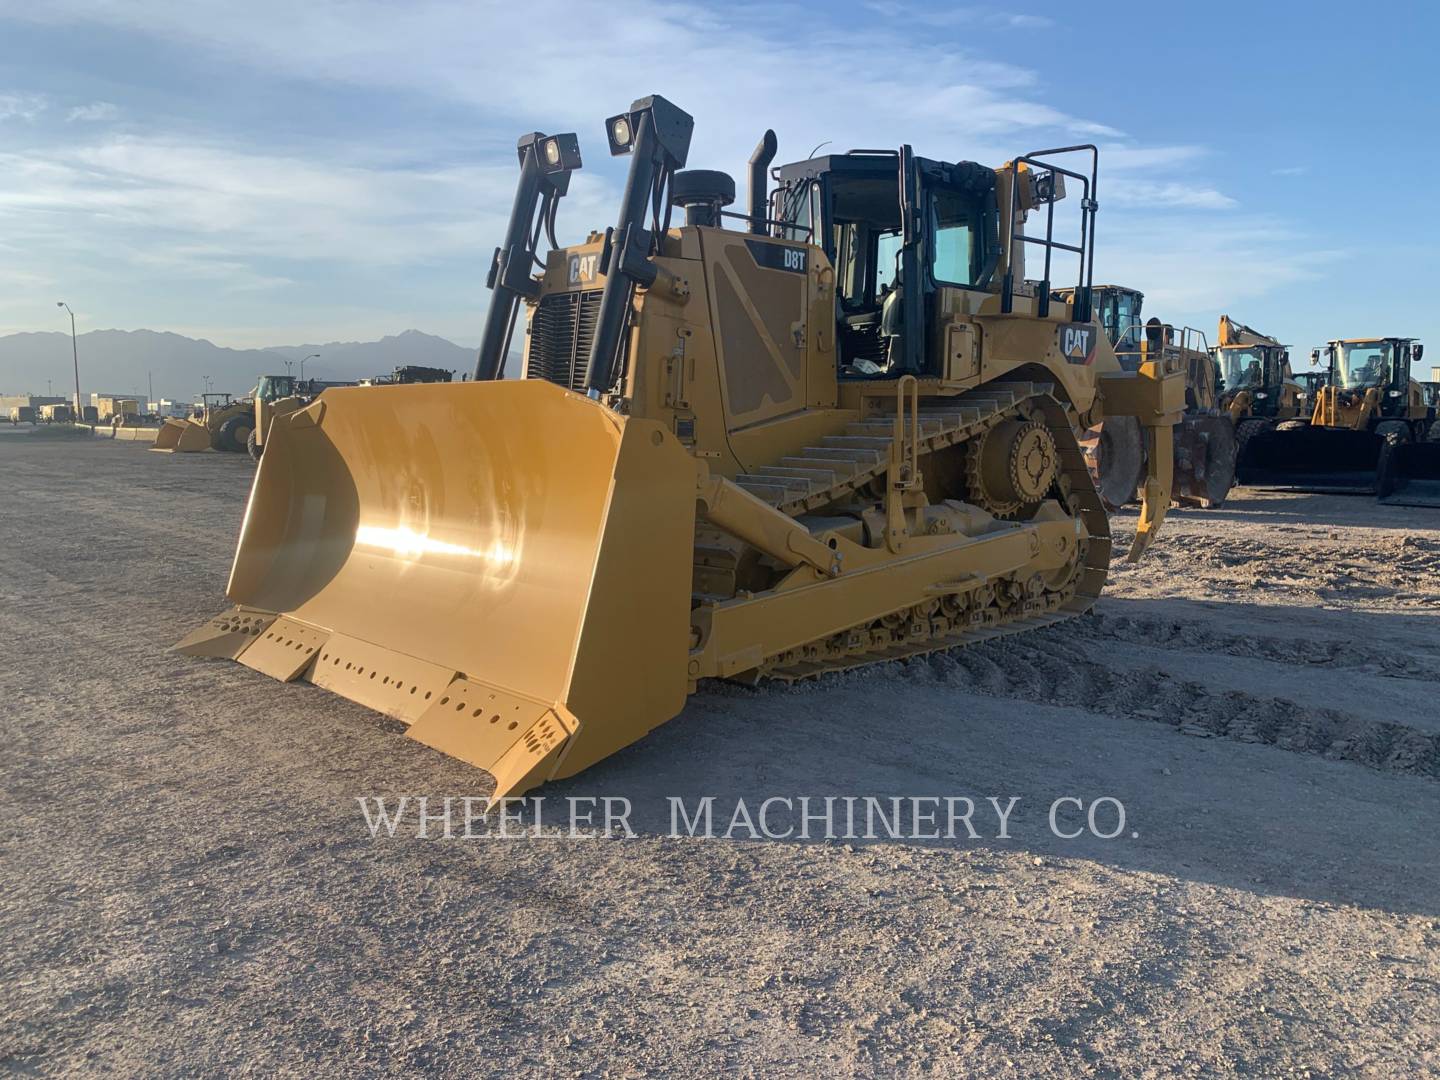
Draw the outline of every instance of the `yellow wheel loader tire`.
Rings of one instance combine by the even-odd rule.
[[[251,459],[257,462],[262,458],[263,446],[258,440],[256,431],[252,430],[249,434],[246,441],[246,450]]]

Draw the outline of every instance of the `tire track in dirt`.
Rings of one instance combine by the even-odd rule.
[[[1114,640],[1137,645],[1258,659],[1293,666],[1305,664],[1352,670],[1399,679],[1440,682],[1440,670],[1408,655],[1371,648],[1352,640],[1325,641],[1222,633],[1197,622],[1110,614],[1098,612],[1067,625],[1073,635],[1095,640]]]
[[[1366,719],[1334,709],[1310,709],[1286,698],[1260,696],[1236,690],[1217,692],[1198,682],[1177,679],[1161,669],[1117,670],[1090,659],[1069,634],[1066,630],[1045,629],[1014,639],[982,643],[869,669],[823,676],[816,683],[797,684],[791,690],[804,693],[807,685],[834,685],[833,680],[872,680],[878,675],[903,680],[938,681],[957,690],[1162,723],[1190,736],[1223,738],[1360,764],[1380,771],[1440,779],[1440,736],[1396,722]]]

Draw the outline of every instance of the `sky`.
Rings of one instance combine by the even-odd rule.
[[[508,213],[517,174],[514,140],[525,131],[578,132],[585,162],[560,210],[562,243],[614,222],[624,175],[607,154],[602,121],[645,94],[661,93],[696,117],[689,165],[730,171],[743,195],[746,158],[767,125],[779,134],[779,163],[826,151],[911,144],[920,156],[997,164],[1027,150],[1092,141],[1100,145],[1096,277],[1143,290],[1147,313],[1212,334],[1222,312],[1292,344],[1301,355],[1327,338],[1397,333],[1440,341],[1434,278],[1440,228],[1423,192],[1437,171],[1440,90],[1432,75],[1440,5],[1396,2],[1374,16],[1352,4],[1112,2],[962,6],[892,0],[814,4],[392,2],[141,0],[0,0],[0,333],[69,328],[58,299],[74,308],[80,329],[165,329],[236,347],[374,338],[413,327],[475,345],[488,299],[483,280]]]

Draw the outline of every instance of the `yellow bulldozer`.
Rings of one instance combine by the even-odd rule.
[[[165,453],[198,452],[213,450],[244,452],[254,423],[254,408],[251,399],[233,399],[229,393],[207,393],[202,396],[202,404],[193,415],[184,419],[167,419],[156,434],[152,450]]]
[[[1310,417],[1279,424],[1248,439],[1239,467],[1240,483],[1263,487],[1320,492],[1378,494],[1384,502],[1440,506],[1440,454],[1430,436],[1437,437],[1434,407],[1427,405],[1422,385],[1410,377],[1411,365],[1423,356],[1423,345],[1408,337],[1380,337],[1334,340],[1312,352],[1312,363],[1329,371],[1317,392]]]
[[[177,645],[186,654],[229,657],[282,681],[303,679],[406,722],[411,737],[491,772],[499,798],[584,770],[674,716],[701,679],[794,680],[1050,625],[1090,609],[1106,578],[1111,546],[1108,521],[1080,454],[1076,434],[1104,415],[1135,415],[1146,428],[1152,465],[1132,558],[1153,539],[1170,500],[1171,429],[1184,408],[1184,373],[1155,360],[1125,372],[1093,316],[1090,294],[1098,153],[1091,145],[1027,154],[997,168],[917,157],[909,146],[815,157],[768,172],[776,142],[769,131],[751,160],[748,213],[727,212],[736,188],[726,173],[684,169],[693,125],[686,112],[655,95],[606,121],[609,150],[630,165],[616,225],[570,248],[555,244],[556,209],[581,161],[576,136],[532,133],[519,141],[520,179],[505,239],[498,251],[474,382],[337,388],[271,424],[226,591],[235,605]],[[1054,212],[1067,187],[1077,189],[1083,230],[1073,243],[1054,239]],[[1061,253],[1079,256],[1075,303],[1052,300],[1050,270]],[[528,309],[521,379],[502,378],[520,305]],[[1044,265],[1037,282],[1026,280],[1026,249]],[[1044,236],[1025,230],[1038,214]]]
[[[1203,333],[1190,327],[1176,327],[1152,318],[1142,323],[1143,294],[1134,288],[1103,284],[1092,289],[1100,320],[1123,368],[1137,371],[1147,360],[1158,359],[1185,372],[1185,413],[1174,432],[1173,500],[1179,506],[1221,507],[1235,480],[1236,436],[1233,422],[1222,402],[1218,371]],[[1143,430],[1133,417],[1111,417],[1086,432],[1080,443],[1105,506],[1112,509],[1137,501],[1147,466]],[[1060,290],[1061,297],[1073,303],[1074,290]]]

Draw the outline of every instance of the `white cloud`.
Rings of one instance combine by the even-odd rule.
[[[1202,210],[1223,210],[1238,206],[1236,200],[1211,187],[1175,181],[1150,181],[1121,176],[1106,185],[1105,197],[1108,202],[1127,207],[1163,207]]]
[[[243,5],[177,0],[126,3],[54,0],[10,13],[9,18],[107,25],[163,41],[227,67],[227,80],[380,92],[467,110],[497,149],[466,164],[417,167],[384,150],[402,136],[386,129],[352,143],[317,142],[288,154],[217,129],[182,132],[149,125],[147,135],[111,136],[79,127],[77,140],[41,149],[15,145],[0,155],[0,232],[22,252],[79,266],[119,257],[156,282],[196,279],[239,299],[306,286],[316,276],[381,277],[451,260],[469,260],[480,277],[509,210],[515,177],[512,136],[526,130],[578,131],[591,167],[576,175],[560,218],[562,242],[612,222],[618,193],[595,159],[604,155],[601,119],[643,93],[661,92],[697,117],[690,165],[726,169],[743,182],[743,164],[761,131],[773,125],[781,137],[780,160],[793,160],[828,139],[833,150],[911,142],[925,156],[997,163],[1036,145],[1101,140],[1099,261],[1160,305],[1199,312],[1218,297],[1256,295],[1320,271],[1327,256],[1305,253],[1305,240],[1256,219],[1203,173],[1205,146],[1143,144],[1097,117],[1046,103],[1078,100],[1071,88],[1021,64],[974,54],[964,29],[971,23],[1022,33],[1043,31],[1048,19],[990,9],[917,10],[901,2],[876,0],[857,22],[829,23],[821,10],[783,5],[716,10],[689,4],[637,0],[619,14],[608,6],[535,0],[522,6],[421,0],[399,6],[378,0],[255,0]],[[397,325],[384,307],[392,298],[370,281],[371,292],[328,310],[359,325]],[[32,119],[50,103],[38,95],[0,95],[0,118]],[[442,331],[478,326],[485,290],[475,283]],[[99,101],[69,109],[76,121],[110,119],[119,106]],[[446,147],[451,133],[416,130],[416,146]],[[844,74],[811,79],[817,58],[831,58]],[[312,327],[311,337],[354,335],[346,325]],[[133,317],[164,325],[168,318],[147,313]]]
[[[1124,211],[1097,225],[1096,280],[1131,285],[1144,291],[1146,311],[1169,321],[1186,322],[1212,335],[1219,312],[1242,313],[1265,296],[1286,287],[1320,279],[1345,253],[1313,248],[1306,236],[1275,220],[1257,215],[1226,216],[1218,226],[1192,216],[1149,212],[1142,215]],[[1253,321],[1264,323],[1258,314]]]
[[[88,104],[74,107],[67,112],[66,116],[67,122],[93,122],[111,119],[118,115],[118,107],[113,103],[102,101],[97,101]]]
[[[362,161],[328,162],[159,136],[125,136],[40,152],[0,153],[0,172],[8,177],[0,192],[0,233],[30,260],[43,251],[47,260],[81,265],[99,258],[123,262],[156,283],[205,281],[224,292],[259,291],[298,284],[294,276],[262,268],[277,262],[356,268],[370,274],[460,259],[482,264],[504,227],[515,180],[513,158],[486,165],[428,169],[389,168]],[[609,218],[618,195],[598,176],[576,175],[560,230],[562,242],[581,238],[586,228]]]
[[[1044,16],[1011,13],[986,8],[960,7],[933,8],[892,0],[869,0],[861,6],[885,18],[895,20],[907,20],[911,23],[930,26],[981,27],[1024,30],[1046,29],[1055,25],[1053,20]]]
[[[697,115],[696,154],[737,169],[766,125],[776,127],[788,144],[811,146],[827,137],[854,146],[892,145],[905,137],[934,156],[975,157],[969,146],[980,138],[1048,129],[1092,134],[1110,130],[1095,118],[1076,117],[1028,97],[1036,78],[1031,70],[970,53],[958,32],[916,35],[914,22],[903,15],[834,27],[809,8],[748,6],[725,15],[694,5],[636,0],[619,16],[610,6],[542,0],[517,6],[429,0],[397,5],[371,0],[319,0],[301,5],[264,0],[241,5],[155,0],[145,4],[56,0],[20,14],[36,20],[100,22],[166,38],[228,57],[231,62],[302,78],[371,87],[401,88],[472,106],[488,119],[521,117],[540,128],[598,134],[598,120],[644,93],[658,91]],[[817,57],[858,57],[884,57],[884,63],[848,63],[841,77],[809,80]]]
[[[48,107],[48,100],[44,95],[29,93],[0,93],[0,122],[10,120],[33,121]]]

